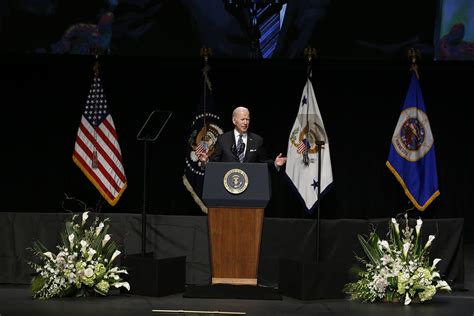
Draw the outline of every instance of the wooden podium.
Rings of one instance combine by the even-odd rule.
[[[264,163],[224,163],[210,162],[206,167],[203,192],[203,199],[208,207],[208,225],[210,245],[212,280],[212,284],[222,283],[226,284],[257,285],[257,277],[264,212],[271,195],[268,171],[268,165]]]

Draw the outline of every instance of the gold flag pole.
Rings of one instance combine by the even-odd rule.
[[[418,80],[419,80],[418,65],[416,64],[417,60],[421,59],[421,54],[419,49],[410,48],[409,50],[408,48],[407,55],[408,59],[411,61],[410,71],[414,71]]]
[[[310,46],[308,46],[308,47],[304,49],[304,55],[307,59],[308,60],[308,64],[307,73],[308,77],[310,77],[311,65],[313,59],[316,58],[317,52],[318,51],[314,48]]]
[[[307,58],[309,63],[310,62],[311,62],[313,58],[315,58],[317,54],[317,50],[314,48],[310,46],[308,46],[308,47],[304,49],[304,54]]]
[[[204,62],[204,66],[202,70],[203,75],[204,79],[203,92],[203,108],[204,106],[203,113],[204,113],[203,120],[203,125],[206,130],[207,130],[207,121],[206,117],[207,109],[206,110],[207,91],[206,87],[208,88],[210,92],[212,92],[212,88],[211,83],[209,79],[208,74],[210,67],[208,64],[209,57],[212,55],[212,49],[208,47],[204,46],[200,49],[200,56],[203,57]]]
[[[212,88],[211,83],[208,77],[208,71],[210,70],[210,66],[208,64],[209,57],[212,55],[212,49],[208,47],[204,46],[200,49],[200,56],[203,57],[204,62],[204,66],[203,69],[202,69],[205,80],[205,86],[206,84],[211,92],[212,90]]]

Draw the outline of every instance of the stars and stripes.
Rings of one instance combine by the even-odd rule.
[[[303,139],[300,143],[297,148],[297,152],[298,154],[302,154],[308,151],[309,147],[309,143],[307,139]]]
[[[98,76],[96,73],[89,92],[81,119],[76,138],[73,155],[73,160],[98,190],[106,201],[112,205],[116,204],[125,189],[127,185],[127,181],[122,160],[121,151],[114,123],[108,108],[106,99]]]
[[[206,153],[208,152],[208,148],[207,144],[203,141],[202,141],[198,143],[196,149],[195,148],[196,155],[200,155],[201,154]]]

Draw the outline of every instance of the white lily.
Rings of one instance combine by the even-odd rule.
[[[109,273],[113,272],[111,273],[117,273],[117,274],[121,273],[128,274],[127,270],[123,269],[121,270],[120,271],[118,267],[115,267],[111,269],[110,268]]]
[[[75,236],[74,234],[70,234],[68,237],[68,239],[72,248],[73,244],[73,243]]]
[[[379,242],[379,243],[382,247],[383,248],[387,250],[389,252],[390,252],[390,248],[388,242],[386,240],[382,240],[380,241]]]
[[[419,236],[423,222],[420,218],[419,220],[418,218],[417,223],[415,228],[417,237]]]
[[[98,236],[104,227],[105,226],[103,222],[100,222],[98,226],[99,227],[97,227],[95,232],[96,236]]]
[[[405,305],[409,305],[411,302],[411,298],[410,298],[408,293],[406,293],[404,304]]]
[[[432,265],[432,269],[434,269],[438,263],[439,262],[442,260],[440,258],[436,258],[435,260],[434,258]]]
[[[95,254],[98,252],[92,248],[89,248],[88,250],[88,254],[91,259],[94,255]]]
[[[87,211],[83,213],[82,216],[82,225],[84,225],[86,221],[89,216],[88,214],[89,212]]]
[[[130,290],[130,286],[128,282],[115,282],[117,283],[113,283],[112,286],[117,287],[115,288],[123,287],[127,289],[128,291]]]
[[[435,236],[434,235],[430,235],[428,238],[428,240],[425,245],[424,249],[426,249],[431,246],[432,242],[435,238]]]
[[[398,236],[399,234],[399,225],[394,217],[393,219],[392,217],[391,221],[394,226],[395,230],[397,234]]]
[[[43,254],[51,260],[54,260],[54,258],[51,252],[47,251],[49,252],[46,252]]]
[[[86,252],[86,247],[87,249],[88,244],[85,240],[81,240],[80,242],[81,248],[81,252],[84,253]]]
[[[110,261],[113,261],[117,256],[121,254],[122,253],[118,250],[115,250],[115,251],[112,256]]]
[[[102,247],[104,247],[111,238],[112,237],[108,234],[106,234],[103,239],[102,242]]]
[[[451,291],[451,289],[449,285],[446,281],[442,280],[441,280],[437,282],[436,288],[440,288],[438,289],[444,290]]]

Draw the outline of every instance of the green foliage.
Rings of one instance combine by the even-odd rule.
[[[129,284],[123,281],[121,275],[128,273],[124,268],[114,267],[114,261],[120,253],[109,232],[108,218],[102,221],[97,217],[92,221],[90,228],[85,225],[89,222],[89,212],[85,211],[80,218],[75,214],[71,220],[66,222],[64,229],[61,233],[61,245],[57,245],[58,253],[51,252],[39,241],[35,241],[31,249],[38,262],[28,262],[37,274],[32,280],[32,290],[34,298],[43,299],[48,299],[56,297],[74,296],[107,295],[111,287],[121,287],[130,288]]]
[[[429,300],[440,290],[450,292],[451,288],[441,277],[435,266],[442,259],[434,259],[432,265],[429,264],[429,249],[436,236],[430,235],[424,246],[420,243],[422,222],[419,218],[414,229],[409,226],[409,220],[405,214],[404,228],[400,231],[400,224],[393,218],[389,223],[389,240],[382,240],[375,232],[371,232],[368,238],[358,235],[359,242],[368,260],[356,257],[363,267],[359,266],[352,270],[356,272],[357,280],[344,286],[345,293],[349,294],[351,299],[366,302],[384,301],[397,302],[403,302],[406,306],[415,299],[421,302]]]

